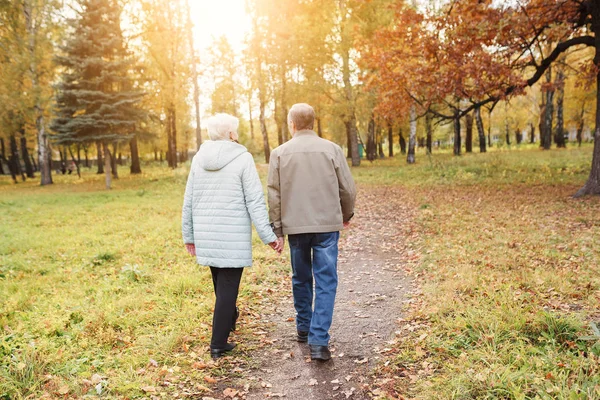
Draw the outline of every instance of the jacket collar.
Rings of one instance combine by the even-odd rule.
[[[294,134],[293,138],[304,136],[317,136],[317,133],[312,130],[310,130],[306,129],[308,130],[302,130],[298,131]]]

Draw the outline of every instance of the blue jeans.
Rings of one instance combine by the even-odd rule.
[[[309,332],[308,344],[327,346],[330,338],[329,329],[331,325],[338,281],[337,272],[337,267],[339,232],[321,233],[289,235],[288,239],[290,247],[293,275],[292,279],[294,302],[297,315],[296,322],[298,331]],[[313,276],[315,288],[314,311],[313,310]]]

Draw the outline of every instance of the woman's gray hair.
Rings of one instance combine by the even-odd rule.
[[[207,120],[207,126],[209,138],[214,141],[225,140],[230,140],[230,133],[234,133],[237,138],[237,132],[239,125],[239,119],[231,115],[223,113],[219,113],[211,117]]]

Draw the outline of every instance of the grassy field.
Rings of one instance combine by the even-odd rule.
[[[166,380],[173,386],[159,389],[174,394],[189,382],[204,383],[222,372],[219,368],[206,368],[212,308],[214,300],[209,271],[198,267],[183,249],[180,228],[180,212],[186,176],[185,167],[172,172],[166,169],[150,168],[141,177],[130,177],[123,167],[121,179],[116,182],[112,191],[104,191],[102,177],[87,172],[81,181],[74,176],[57,176],[55,186],[41,188],[34,183],[0,186],[0,340],[0,398],[12,399],[47,396],[80,398],[85,394],[134,398],[159,391],[157,383]],[[255,245],[255,267],[245,273],[241,295],[244,312],[247,316],[284,274],[283,263],[270,248],[257,241]],[[250,330],[253,324],[243,324]]]
[[[395,355],[378,373],[390,379],[383,387],[389,392],[424,398],[560,398],[571,399],[600,398],[599,343],[588,323],[600,319],[600,201],[596,198],[576,200],[569,198],[586,179],[592,152],[587,148],[545,152],[529,149],[472,154],[457,158],[445,153],[428,157],[419,152],[417,165],[407,166],[401,158],[366,163],[353,172],[365,191],[371,184],[400,185],[409,191],[418,210],[421,256],[414,269],[424,288],[402,326]],[[134,398],[160,394],[170,397],[185,390],[203,393],[215,377],[235,369],[240,374],[247,365],[210,364],[207,354],[213,298],[208,271],[200,268],[185,254],[180,237],[180,209],[187,170],[146,167],[143,175],[131,178],[124,167],[113,191],[104,191],[102,177],[86,171],[81,180],[74,176],[57,176],[55,186],[40,188],[35,181],[13,185],[6,176],[0,179],[0,398],[78,398],[100,394],[108,398]],[[255,267],[245,273],[241,296],[247,318],[241,334],[242,350],[256,346],[253,315],[287,273],[287,263],[255,239]]]
[[[600,332],[596,329],[600,324],[600,198],[574,199],[570,197],[586,181],[591,155],[588,148],[544,153],[537,150],[486,155],[474,154],[457,159],[446,156],[435,157],[412,170],[400,169],[382,163],[381,169],[365,168],[358,172],[359,179],[391,184],[399,179],[410,193],[419,212],[418,229],[420,233],[421,259],[413,266],[416,276],[423,288],[422,296],[416,299],[401,327],[396,352],[389,366],[380,370],[389,393],[404,394],[417,398],[446,399],[600,399]]]

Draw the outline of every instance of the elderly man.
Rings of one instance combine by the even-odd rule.
[[[329,330],[331,325],[338,280],[337,275],[337,266],[339,231],[347,225],[354,214],[356,191],[353,179],[342,150],[339,146],[318,136],[313,130],[315,115],[313,108],[307,104],[296,104],[290,110],[288,117],[288,126],[293,138],[273,151],[271,155],[268,180],[268,197],[270,209],[270,218],[280,246],[283,247],[284,236],[288,235],[291,253],[293,293],[296,312],[297,338],[299,342],[308,342],[312,359],[326,361],[331,358],[329,347]],[[313,306],[313,278],[316,293]]]

